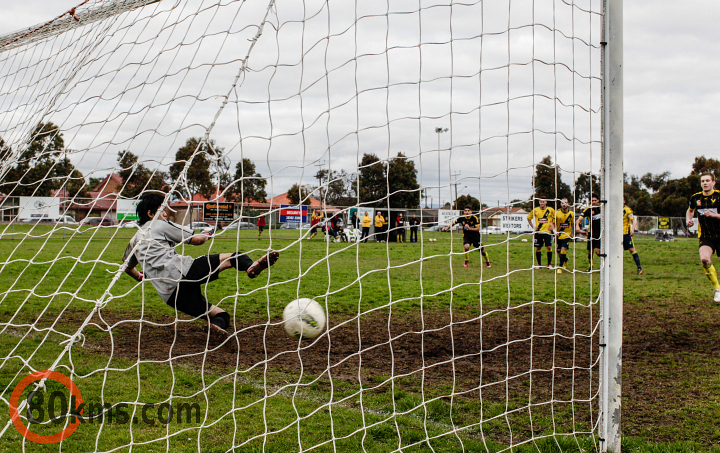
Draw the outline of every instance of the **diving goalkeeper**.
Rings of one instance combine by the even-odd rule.
[[[211,305],[204,297],[201,285],[216,280],[220,272],[231,267],[246,272],[249,278],[254,278],[277,261],[280,253],[273,251],[254,262],[246,255],[238,252],[207,255],[195,258],[178,254],[175,249],[178,244],[185,243],[193,245],[201,245],[207,241],[209,234],[196,234],[191,230],[167,220],[167,210],[158,211],[164,200],[164,196],[154,193],[149,193],[142,196],[137,208],[139,219],[139,230],[130,241],[123,256],[123,261],[129,262],[125,272],[139,282],[145,278],[149,280],[160,296],[167,304],[179,311],[194,317],[204,317],[208,320],[212,335],[226,338],[230,320],[228,313],[216,306]],[[142,273],[136,267],[140,264]]]

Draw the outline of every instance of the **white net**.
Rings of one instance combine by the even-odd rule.
[[[564,271],[555,244],[540,247],[541,270],[527,217],[542,197],[558,210],[564,197],[577,217],[597,187],[601,145],[600,56],[603,4],[598,0],[377,1],[88,1],[51,21],[0,38],[0,367],[3,385],[0,442],[4,451],[34,451],[44,442],[48,451],[501,451],[516,448],[585,450],[597,447],[599,372],[598,264],[589,272],[586,244],[569,240]],[[193,317],[164,303],[150,278],[138,283],[123,272],[134,265],[122,255],[138,227],[129,223],[141,193],[161,193],[175,223],[188,225],[230,204],[232,225],[200,246],[180,245],[177,252],[194,257],[239,251],[255,259],[275,249],[280,261],[253,281],[231,268],[203,287],[205,298],[230,314],[229,338],[217,340],[202,316]],[[297,340],[284,331],[281,316],[287,302],[304,297],[318,300],[328,316],[325,332],[314,340]],[[471,205],[487,257],[472,234],[438,231],[455,221],[466,204]],[[298,201],[324,215],[317,226],[289,220]],[[55,373],[29,383],[24,377],[47,369],[72,379],[83,402],[81,417],[66,383]],[[360,241],[367,211],[369,242]],[[254,225],[267,219],[267,231],[258,233]],[[376,213],[384,213],[388,225],[376,224]],[[200,201],[216,202],[204,215]],[[419,222],[415,239],[412,216]]]

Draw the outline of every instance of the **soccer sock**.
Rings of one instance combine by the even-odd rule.
[[[224,330],[229,326],[230,322],[230,318],[227,312],[222,312],[217,315],[210,320],[210,323],[215,325],[219,327]]]
[[[487,252],[484,248],[481,248],[480,252],[483,257],[485,261],[485,262],[489,262],[489,256]]]
[[[536,258],[538,265],[541,265],[541,258],[542,254],[540,250],[538,249],[536,249]]]
[[[551,265],[552,261],[553,253],[552,251],[548,251],[547,254],[548,261],[548,265]]]
[[[632,255],[634,260],[637,266],[637,268],[641,268],[641,265],[638,253],[637,252],[633,254]]]
[[[567,255],[567,251],[561,249],[559,258],[560,262],[560,266],[562,267],[567,261],[568,260]]]
[[[713,285],[715,289],[720,289],[720,284],[718,281],[717,273],[716,270],[712,264],[708,267],[704,267],[704,270],[708,278],[711,282]]]
[[[230,265],[240,271],[244,271],[248,269],[253,263],[253,262],[247,255],[236,252],[229,259]]]
[[[466,261],[469,261],[469,252],[465,252],[464,255]]]

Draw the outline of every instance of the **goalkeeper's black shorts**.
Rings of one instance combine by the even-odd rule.
[[[203,295],[203,291],[201,285],[217,280],[219,272],[220,260],[218,253],[199,257],[194,260],[189,270],[178,283],[176,288],[167,303],[171,306],[182,312],[194,317],[198,317],[206,314],[210,310],[211,306]],[[238,263],[237,270],[245,270],[253,264],[252,260],[246,255],[242,254],[237,256]]]

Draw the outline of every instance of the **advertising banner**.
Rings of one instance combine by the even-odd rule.
[[[235,204],[230,202],[205,202],[203,205],[203,221],[225,221],[229,222],[233,221],[234,217]]]
[[[447,226],[451,225],[453,221],[454,221],[462,215],[462,211],[458,210],[438,210],[438,225],[443,226]]]
[[[308,220],[308,206],[290,205],[280,205],[280,223],[306,223]]]
[[[60,216],[60,199],[52,197],[27,197],[21,196],[20,198],[18,218],[20,220],[57,220]]]
[[[522,214],[501,214],[500,218],[501,222],[500,226],[502,234],[507,232],[516,233],[521,233],[531,231],[526,221],[526,215]]]
[[[136,210],[139,200],[127,199],[122,199],[118,198],[117,203],[116,220],[121,221],[138,221],[139,217],[137,214]]]

